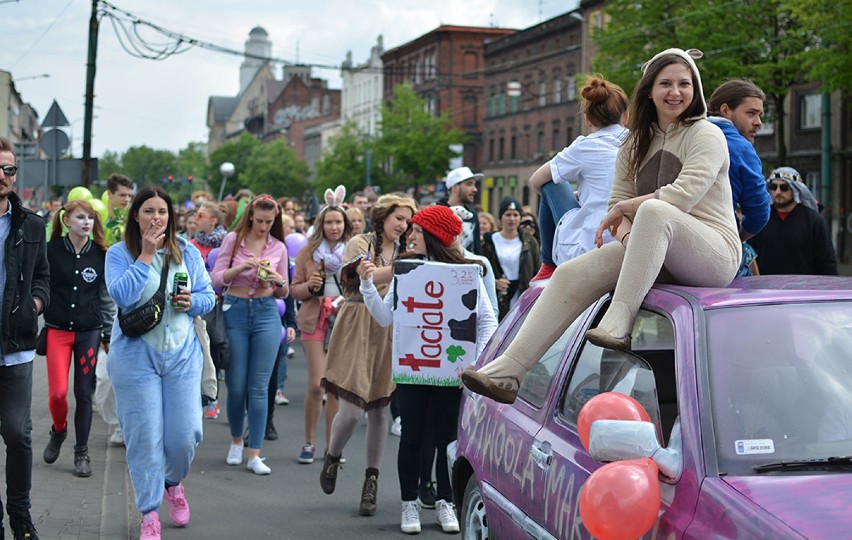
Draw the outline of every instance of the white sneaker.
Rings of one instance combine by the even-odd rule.
[[[449,533],[454,533],[459,532],[459,524],[456,517],[454,504],[450,503],[445,500],[438,500],[436,503],[436,515],[437,521],[441,526],[443,531]]]
[[[292,347],[288,347],[287,357],[289,358],[293,358],[295,355],[295,349]]]
[[[114,445],[121,446],[125,445],[125,439],[122,431],[120,427],[116,427],[114,431],[109,438],[109,442]]]
[[[401,425],[401,417],[396,417],[393,422],[390,429],[391,434],[396,436],[401,437],[402,430]]]
[[[417,501],[402,501],[401,524],[401,531],[408,534],[416,534],[421,532],[421,526],[419,512],[420,508]]]
[[[271,473],[271,469],[264,463],[265,458],[256,457],[249,460],[247,464],[247,469],[253,472],[258,475],[267,475]]]
[[[278,390],[275,395],[275,404],[278,405],[287,405],[291,402],[290,401],[281,390]]]
[[[239,465],[242,463],[243,445],[241,444],[234,444],[232,443],[229,448],[229,451],[225,462],[229,465]]]

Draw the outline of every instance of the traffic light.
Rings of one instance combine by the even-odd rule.
[[[188,177],[187,175],[187,182],[191,184],[193,180],[193,178],[190,174]]]
[[[172,175],[168,175],[167,180],[170,185],[173,181],[173,177]]]

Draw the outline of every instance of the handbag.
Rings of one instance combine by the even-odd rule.
[[[165,307],[165,289],[169,267],[164,257],[160,283],[158,289],[150,299],[140,306],[126,313],[122,313],[119,309],[119,325],[123,334],[128,337],[133,338],[139,337],[147,333],[157,326],[162,320]]]
[[[211,355],[214,363],[217,369],[227,369],[229,366],[230,354],[230,350],[224,316],[223,305],[223,301],[217,298],[216,302],[213,309],[202,316],[206,324],[206,329],[210,342]]]

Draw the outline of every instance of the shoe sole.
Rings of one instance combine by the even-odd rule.
[[[507,404],[512,404],[516,401],[517,395],[517,391],[506,390],[495,386],[487,377],[471,370],[465,370],[461,376],[463,384],[470,390],[475,393],[482,395],[500,403]]]
[[[315,462],[314,458],[305,458],[299,457],[298,459],[298,463],[303,464],[311,464]]]
[[[586,339],[593,344],[599,347],[614,350],[626,352],[631,352],[631,336],[629,335],[622,338],[616,338],[605,331],[598,328],[594,328],[587,331],[585,335]]]
[[[401,527],[401,531],[404,533],[409,534],[418,534],[421,532],[421,528],[422,527],[418,526],[416,527],[412,527],[404,528],[406,527]]]

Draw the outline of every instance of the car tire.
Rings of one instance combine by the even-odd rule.
[[[461,537],[465,540],[485,540],[491,538],[488,518],[481,489],[475,476],[472,474],[468,481],[463,497],[463,501],[461,515],[462,520],[461,525]]]

